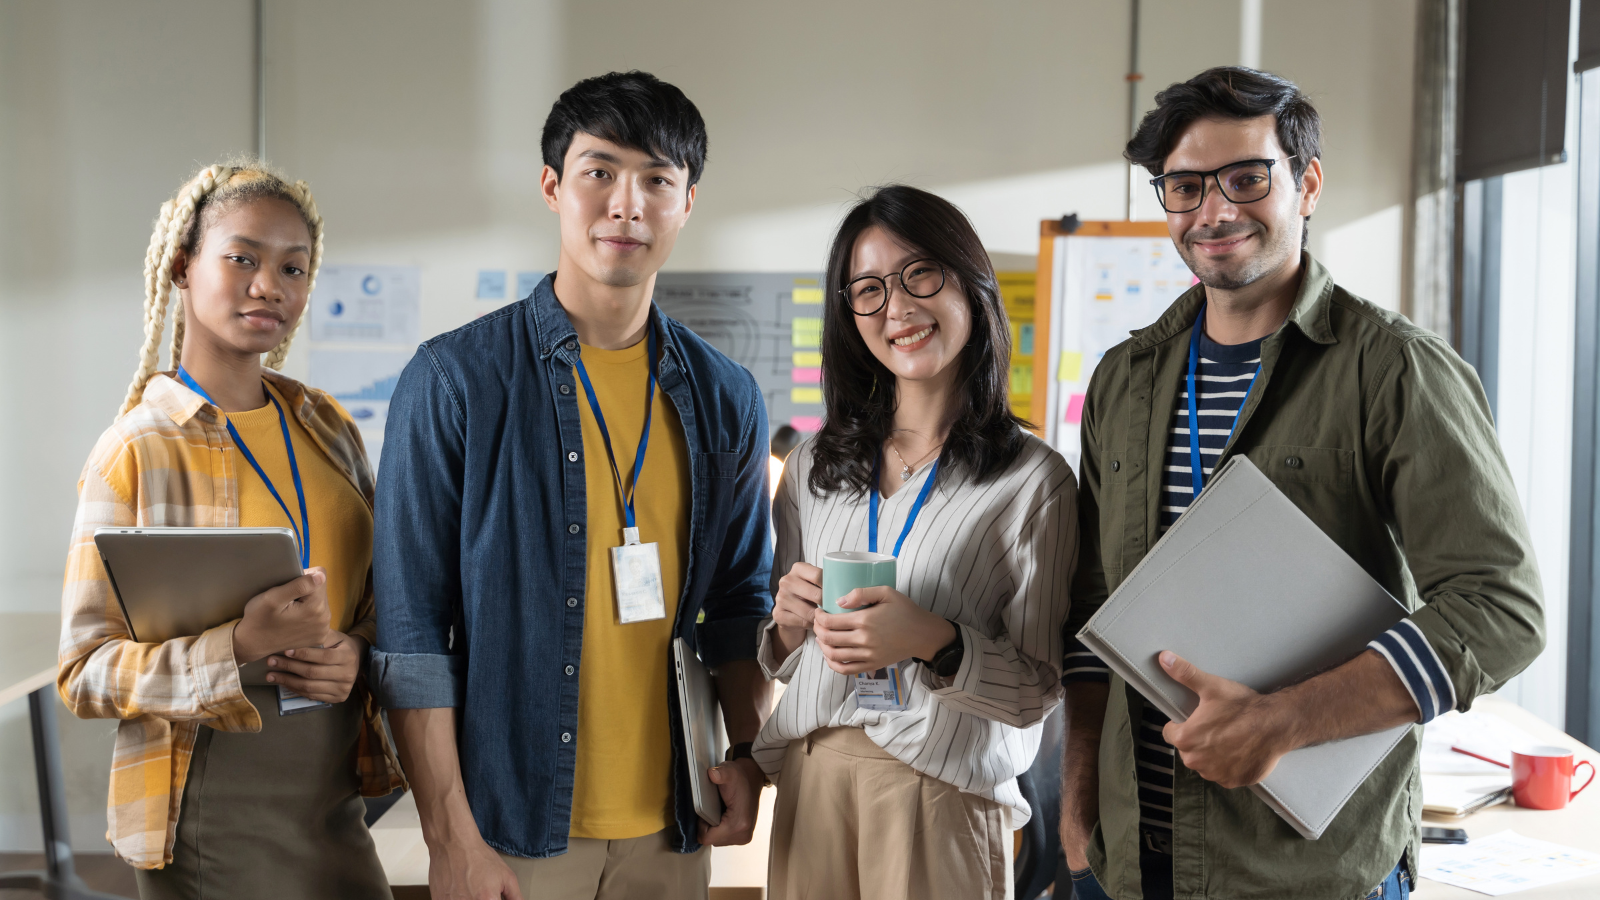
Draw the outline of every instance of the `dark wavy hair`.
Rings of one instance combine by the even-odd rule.
[[[862,338],[843,291],[851,276],[850,263],[858,238],[871,227],[881,227],[910,248],[939,262],[970,303],[971,334],[958,359],[958,408],[940,456],[939,478],[961,475],[979,483],[998,475],[1016,459],[1023,447],[1022,429],[1029,425],[1011,412],[1008,396],[1011,342],[1009,328],[992,263],[971,223],[957,207],[937,195],[906,185],[891,184],[873,190],[848,211],[834,238],[828,262],[822,336],[824,419],[815,441],[808,488],[817,495],[844,489],[859,495],[870,489],[874,466],[891,431],[895,407],[895,376],[874,357]]]
[[[1156,176],[1163,174],[1166,157],[1188,126],[1200,118],[1247,119],[1268,115],[1275,116],[1277,138],[1287,154],[1294,157],[1289,163],[1297,188],[1311,160],[1320,156],[1321,121],[1319,113],[1296,84],[1277,75],[1239,66],[1213,67],[1184,82],[1174,83],[1155,95],[1155,107],[1144,116],[1124,152],[1125,158]]]

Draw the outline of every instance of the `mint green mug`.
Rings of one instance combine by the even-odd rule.
[[[825,554],[823,562],[822,609],[831,613],[847,612],[837,602],[854,589],[881,586],[896,587],[896,558],[889,554],[860,551],[836,551]]]

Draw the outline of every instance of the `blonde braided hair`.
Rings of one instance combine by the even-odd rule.
[[[274,197],[295,204],[311,234],[311,246],[307,291],[312,291],[323,254],[323,223],[308,185],[303,181],[291,182],[258,160],[244,158],[206,167],[186,182],[172,199],[163,203],[156,221],[144,265],[145,296],[144,337],[139,364],[118,416],[137,406],[150,379],[158,372],[159,348],[173,286],[172,269],[177,250],[182,249],[193,258],[209,221],[233,204]],[[282,368],[292,342],[306,316],[303,312],[287,336],[267,354],[263,364],[275,370]],[[182,302],[175,308],[170,353],[171,366],[180,363],[185,327]]]

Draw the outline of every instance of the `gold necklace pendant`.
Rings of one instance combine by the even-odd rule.
[[[913,476],[913,469],[902,461],[902,469],[900,475],[903,481],[909,481]]]

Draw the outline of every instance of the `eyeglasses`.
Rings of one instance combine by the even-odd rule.
[[[899,273],[891,274],[889,278],[898,277],[902,287],[908,295],[921,299],[933,296],[943,289],[945,281],[945,271],[941,265],[932,259],[917,259],[906,264]],[[848,302],[853,313],[860,316],[874,315],[886,306],[889,290],[887,279],[869,275],[863,275],[851,280],[839,293]]]
[[[1272,182],[1272,168],[1275,162],[1291,160],[1295,156],[1287,156],[1281,160],[1269,159],[1246,160],[1205,172],[1177,172],[1165,174],[1149,180],[1155,189],[1163,209],[1169,213],[1186,213],[1199,209],[1204,203],[1207,180],[1214,180],[1225,199],[1234,204],[1252,203],[1263,199],[1270,194]]]

